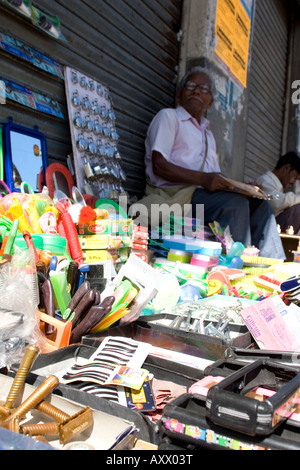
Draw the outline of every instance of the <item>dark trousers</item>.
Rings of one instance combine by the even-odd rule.
[[[299,235],[300,231],[300,204],[296,204],[296,205],[290,207],[286,209],[280,214],[276,218],[277,223],[280,225],[281,229],[282,232],[286,232],[289,226],[293,226],[294,230],[294,234],[295,234]]]
[[[277,224],[271,208],[267,201],[254,198],[247,198],[237,193],[220,191],[211,193],[203,189],[197,189],[192,197],[193,217],[195,217],[197,212],[196,207],[198,203],[204,205],[204,221],[205,225],[217,221],[223,229],[229,226],[233,240],[243,243],[245,247],[253,245],[260,249],[260,256],[278,259],[285,259],[285,255],[277,229]]]

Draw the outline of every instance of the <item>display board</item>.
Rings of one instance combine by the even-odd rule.
[[[116,118],[109,89],[90,77],[84,75],[78,71],[69,67],[65,67],[65,75],[66,91],[72,142],[75,171],[77,186],[82,192],[101,198],[106,198],[117,201],[120,194],[125,194],[123,184],[126,180],[126,175],[121,165],[121,156],[118,150],[119,137],[116,128]]]

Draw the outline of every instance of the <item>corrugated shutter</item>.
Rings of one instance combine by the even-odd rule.
[[[286,84],[288,53],[288,3],[281,0],[256,0],[256,7],[250,80],[249,85],[250,90],[245,169],[245,177],[253,179],[264,172],[273,168],[281,154],[284,119],[284,114],[286,91]]]
[[[117,130],[120,136],[119,148],[128,178],[126,189],[133,193],[142,194],[144,187],[144,141],[147,128],[152,118],[160,108],[174,105],[179,48],[177,37],[181,24],[182,0],[73,0],[67,2],[63,0],[36,0],[33,4],[45,12],[59,17],[67,42],[56,41],[41,32],[28,21],[0,2],[1,32],[7,33],[51,57],[61,64],[70,66],[108,86],[110,90],[117,118]],[[0,124],[4,124],[11,115],[16,123],[30,127],[37,125],[47,138],[50,161],[65,162],[67,154],[71,152],[71,140],[68,122],[64,81],[41,71],[22,60],[16,58],[0,49],[1,71],[2,77],[49,96],[58,101],[65,116],[63,120],[37,112],[16,104],[8,100],[6,106],[0,106]]]

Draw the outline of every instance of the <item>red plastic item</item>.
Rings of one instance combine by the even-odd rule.
[[[56,173],[60,173],[66,181],[68,188],[69,194],[66,195],[71,197],[72,193],[72,189],[74,185],[74,180],[69,170],[63,165],[59,163],[51,163],[47,168],[45,174],[46,185],[49,191],[49,196],[53,199],[55,189],[56,189],[54,185],[54,174]]]
[[[72,259],[80,265],[84,264],[83,263],[83,254],[82,249],[80,244],[76,227],[72,219],[70,214],[68,213],[67,208],[62,205],[63,204],[57,203],[56,208],[61,212],[61,219],[64,231],[65,231],[65,236],[68,242],[68,245]]]

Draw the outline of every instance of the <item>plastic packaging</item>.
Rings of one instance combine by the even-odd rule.
[[[23,357],[25,349],[28,344],[37,344],[41,349],[45,339],[38,327],[35,315],[37,305],[39,301],[38,294],[38,287],[34,259],[34,254],[31,247],[29,250],[16,253],[12,258],[11,262],[6,262],[0,266],[0,281],[1,297],[0,320],[0,368],[2,368],[18,362]]]

